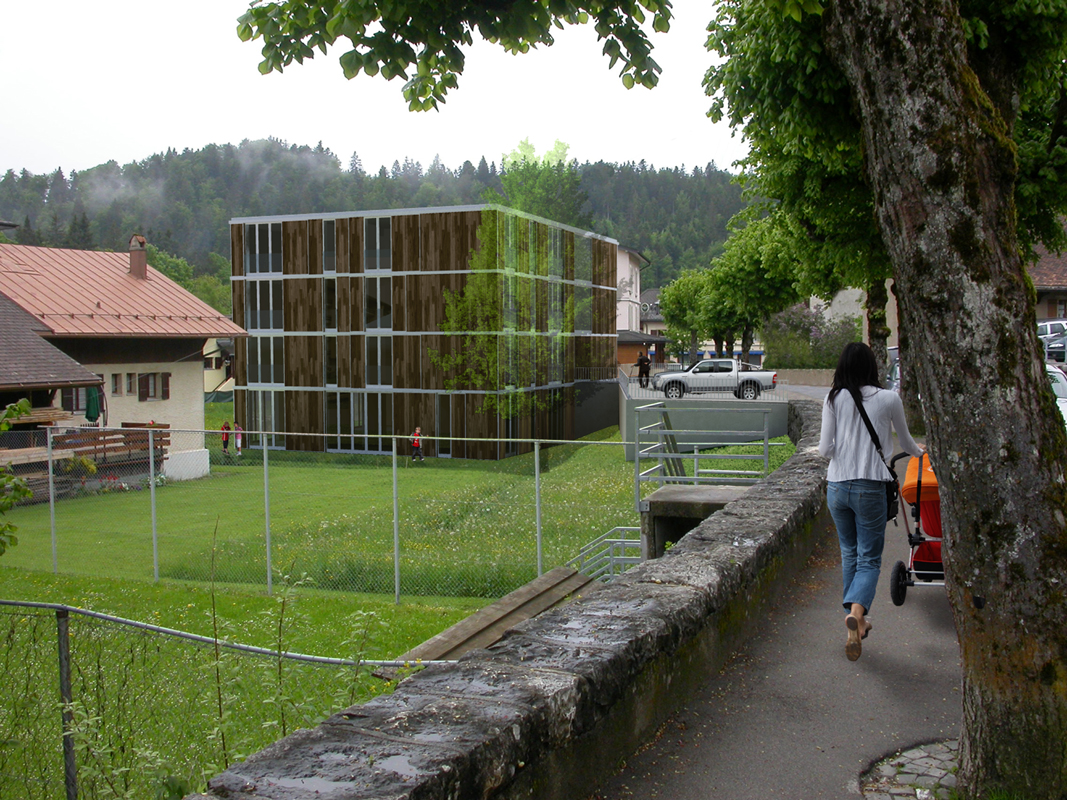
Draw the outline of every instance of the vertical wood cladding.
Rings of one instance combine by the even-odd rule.
[[[308,275],[308,221],[304,220],[296,221],[282,221],[283,252],[283,275]]]
[[[244,316],[246,299],[247,285],[246,281],[233,281],[231,286],[232,300],[232,312],[231,317],[234,323],[244,328]]]
[[[353,330],[352,323],[352,307],[351,294],[356,280],[350,277],[344,277],[338,276],[337,281],[337,329],[340,334]]]
[[[406,321],[409,311],[405,290],[407,283],[407,277],[394,274],[391,278],[390,285],[392,324],[392,330],[397,331],[414,330],[406,325]]]
[[[392,239],[392,271],[397,272],[410,272],[419,270],[420,254],[420,244],[419,215],[410,215],[395,216],[391,217]]]
[[[284,284],[284,331],[289,332],[313,332],[322,331],[322,280],[315,278],[287,279]]]
[[[465,404],[460,396],[452,395],[450,399],[451,417],[451,436],[458,438],[467,437],[467,418]],[[450,446],[452,456],[456,458],[466,458],[466,443],[461,441],[451,441]]]
[[[593,333],[615,334],[615,298],[616,292],[605,288],[594,287],[592,291],[594,307],[593,314]]]
[[[446,316],[446,292],[455,294],[463,291],[466,281],[466,276],[461,274],[437,274],[433,275],[423,275],[418,278],[418,289],[415,294],[420,304],[419,314],[422,327],[418,330],[429,331],[438,331]]]
[[[335,223],[336,249],[336,264],[335,271],[339,274],[346,274],[351,272],[350,257],[351,259],[351,220],[347,219],[337,219]]]
[[[498,437],[497,415],[478,411],[483,399],[480,395],[465,395],[467,418],[467,437],[481,439]],[[492,459],[497,459],[497,442],[467,442],[467,458]]]
[[[231,274],[235,276],[244,276],[244,225],[242,224],[230,224],[231,238]]]
[[[314,275],[321,275],[323,272],[323,220],[316,219],[308,222],[308,273]]]
[[[323,337],[307,336],[284,336],[284,370],[286,387],[324,387],[323,360]]]
[[[301,391],[285,391],[285,415],[287,432],[291,434],[313,434],[311,435],[286,435],[286,450],[320,452],[325,450],[324,425],[324,417],[323,396],[321,392]]]
[[[418,389],[423,388],[421,378],[421,336],[393,336],[392,341],[394,366],[393,377],[393,386],[397,389]]]
[[[353,337],[345,336],[337,336],[337,385],[341,388],[356,388],[353,382],[353,361],[351,352]]]
[[[477,237],[482,218],[482,211],[469,211],[454,213],[431,213],[419,215],[422,253],[421,260],[421,270],[430,272],[445,270],[468,269],[470,252],[478,246]],[[493,215],[497,212],[486,212]]]
[[[247,385],[247,356],[249,339],[243,337],[239,337],[234,339],[234,355],[236,362],[234,369],[234,380],[236,385],[243,386]]]

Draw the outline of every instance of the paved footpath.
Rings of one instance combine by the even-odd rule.
[[[669,800],[855,800],[860,794],[859,777],[888,756],[906,753],[873,770],[882,782],[865,790],[870,800],[889,796],[929,797],[925,789],[906,788],[892,780],[905,763],[920,762],[927,753],[915,750],[915,745],[957,739],[961,720],[959,655],[954,626],[943,586],[909,588],[904,606],[895,607],[889,599],[888,578],[893,562],[908,555],[903,519],[898,526],[888,525],[882,577],[870,617],[874,626],[858,662],[848,662],[844,653],[846,634],[841,603],[839,554],[835,537],[821,543],[804,571],[792,582],[763,627],[719,674],[709,674],[702,690],[662,728],[657,738],[634,756],[590,800],[665,798]]]

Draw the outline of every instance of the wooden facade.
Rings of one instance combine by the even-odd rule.
[[[491,459],[528,451],[531,445],[513,439],[575,437],[574,384],[614,378],[616,241],[491,206],[425,210],[239,220],[232,222],[234,320],[246,325],[251,339],[237,342],[235,416],[245,430],[284,431],[297,435],[267,441],[289,449],[389,452],[391,434],[404,436],[400,452],[410,452],[409,433],[421,425],[427,455]],[[461,383],[465,371],[440,362],[474,351],[498,360],[498,370]],[[518,414],[486,409],[486,397],[501,406],[522,409]],[[527,397],[521,402],[500,399],[511,393]],[[466,439],[510,439],[506,442],[462,441]]]

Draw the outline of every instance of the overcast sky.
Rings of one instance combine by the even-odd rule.
[[[711,57],[704,48],[705,27],[713,13],[713,2],[676,0],[671,32],[654,36],[655,57],[664,70],[657,89],[623,89],[616,70],[609,70],[591,25],[559,30],[556,45],[516,57],[480,40],[467,50],[466,70],[440,112],[410,113],[401,95],[401,81],[365,77],[346,82],[337,62],[341,49],[266,77],[257,72],[261,42],[243,43],[235,36],[236,19],[248,5],[247,0],[184,0],[179,4],[150,0],[54,0],[45,6],[22,2],[4,2],[0,38],[0,71],[8,85],[0,135],[0,172],[10,168],[41,172],[82,170],[112,159],[124,164],[173,147],[179,150],[272,136],[294,144],[324,144],[345,163],[357,151],[367,172],[409,156],[427,166],[437,153],[450,169],[483,156],[496,161],[527,137],[541,153],[561,138],[578,161],[646,161],[659,167],[704,165],[711,161],[726,169],[746,151],[726,125],[710,123],[701,81]]]

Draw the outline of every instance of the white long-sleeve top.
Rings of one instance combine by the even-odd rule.
[[[819,448],[820,455],[831,458],[826,479],[832,482],[860,479],[887,481],[891,478],[876,449],[851,394],[845,389],[837,394],[833,404],[829,404],[829,397],[824,401]],[[906,423],[902,401],[895,392],[866,385],[860,391],[868,417],[878,435],[887,460],[893,455],[891,428],[896,431],[901,449],[915,457],[923,453],[911,436]]]

